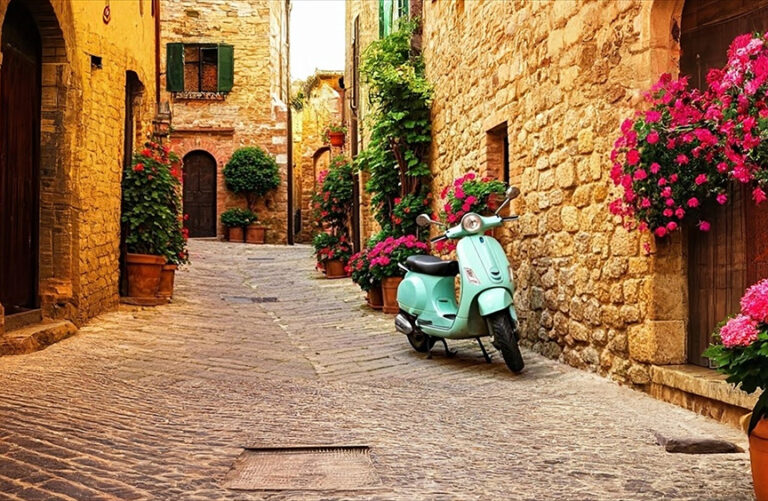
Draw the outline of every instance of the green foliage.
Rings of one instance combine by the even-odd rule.
[[[399,24],[398,29],[382,39],[372,42],[363,54],[361,73],[370,90],[369,97],[373,108],[370,117],[371,135],[369,145],[357,158],[357,167],[369,171],[370,177],[365,189],[372,194],[371,200],[375,210],[375,218],[382,228],[389,227],[395,236],[404,235],[403,225],[392,222],[396,203],[394,199],[425,194],[424,185],[428,184],[430,172],[427,160],[431,136],[430,108],[432,97],[432,88],[425,76],[423,58],[411,45],[411,40],[419,21],[405,20]],[[407,215],[403,220],[415,219],[417,213]]]
[[[728,376],[726,380],[735,385],[739,385],[746,393],[751,393],[759,389],[768,389],[768,327],[764,326],[760,331],[757,341],[746,346],[725,347],[721,342],[718,334],[714,335],[715,344],[712,345],[702,354],[714,362],[718,370]]]
[[[353,207],[354,172],[351,164],[344,156],[340,155],[333,158],[328,171],[320,179],[320,191],[313,196],[313,206],[315,213],[315,219],[322,226],[331,228],[335,234],[348,234],[347,223]]]
[[[183,264],[189,261],[186,245],[187,233],[183,226],[180,177],[180,162],[177,156],[167,148],[152,142],[147,144],[143,150],[134,154],[131,168],[124,170],[122,186],[122,221],[126,228],[126,242],[129,253],[163,255],[172,264]]]
[[[253,209],[256,199],[279,187],[280,179],[278,166],[275,160],[259,147],[244,147],[235,151],[223,170],[227,188],[237,194],[245,195],[249,208]]]
[[[223,225],[230,227],[244,227],[249,225],[256,221],[257,217],[256,213],[249,209],[237,208],[231,208],[222,213],[220,219]]]

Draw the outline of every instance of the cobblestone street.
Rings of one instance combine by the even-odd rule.
[[[412,350],[404,337],[393,330],[392,317],[364,308],[361,293],[350,280],[325,280],[314,269],[309,247],[252,246],[193,240],[191,269],[178,275],[174,303],[153,309],[128,308],[94,319],[75,336],[38,353],[0,359],[0,499],[556,499],[752,499],[748,454],[702,455],[667,454],[656,442],[654,431],[671,436],[721,438],[747,446],[742,433],[590,374],[526,352],[527,368],[521,375],[512,375],[495,352],[492,364],[485,364],[476,343],[451,343],[459,354],[447,359],[438,344],[430,361]],[[328,492],[238,491],[223,488],[223,480],[244,447],[297,445],[367,444],[383,487],[367,491]]]

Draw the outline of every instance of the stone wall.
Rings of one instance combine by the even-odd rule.
[[[126,71],[133,71],[145,88],[136,100],[136,140],[148,137],[155,104],[154,41],[154,22],[149,1],[135,0],[112,2],[110,22],[106,24],[101,20],[105,3],[64,0],[35,0],[27,3],[41,30],[43,50],[42,86],[40,249],[40,293],[44,318],[66,318],[80,325],[93,316],[116,307],[118,300],[121,180],[124,142]],[[0,0],[0,20],[4,17],[9,1]],[[101,58],[101,66],[94,65],[92,56]]]
[[[216,159],[219,170],[217,189],[217,217],[228,208],[246,205],[244,197],[231,194],[226,190],[221,171],[235,149],[245,146],[259,146],[275,157],[280,168],[281,186],[259,202],[256,208],[260,221],[270,227],[267,236],[269,243],[287,243],[287,108],[285,104],[285,86],[288,78],[286,40],[287,15],[284,2],[264,0],[162,0],[162,41],[161,84],[163,99],[171,103],[173,131],[171,135],[173,148],[181,157],[205,144],[214,151],[209,151]],[[166,45],[171,42],[194,43],[225,43],[234,46],[234,85],[230,93],[209,99],[182,99],[165,91]],[[224,227],[218,222],[218,236],[224,236]]]

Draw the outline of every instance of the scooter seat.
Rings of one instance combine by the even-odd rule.
[[[413,272],[436,276],[456,276],[459,272],[458,261],[447,261],[431,255],[415,255],[407,258],[406,263],[406,267]]]

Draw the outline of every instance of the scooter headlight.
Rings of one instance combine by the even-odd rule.
[[[480,231],[482,227],[483,223],[481,217],[477,214],[473,213],[469,213],[464,215],[461,221],[461,225],[464,231],[471,233],[476,233]]]

